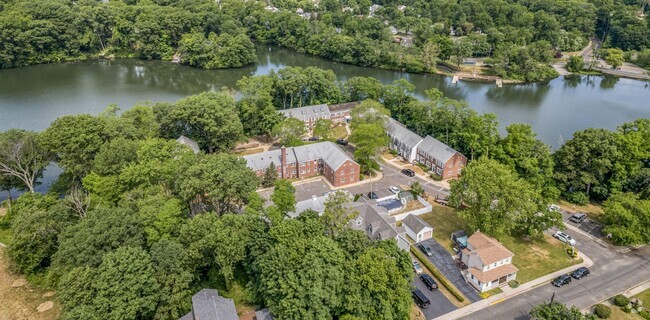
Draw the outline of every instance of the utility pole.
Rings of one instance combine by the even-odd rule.
[[[552,297],[551,297],[549,305],[553,303],[555,298],[555,292],[553,292]]]

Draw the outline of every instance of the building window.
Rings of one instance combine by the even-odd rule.
[[[496,267],[497,265],[497,263],[495,263],[494,262],[493,267]]]
[[[301,174],[305,174],[305,170],[301,170]]]
[[[345,178],[343,176],[341,179],[341,182],[345,182]]]
[[[350,170],[350,173],[354,173],[355,171],[354,167],[353,169],[352,167]]]
[[[289,165],[292,167],[296,166],[295,165],[295,163],[293,162]]]
[[[295,168],[294,170],[291,171],[292,174],[295,174],[296,172]]]

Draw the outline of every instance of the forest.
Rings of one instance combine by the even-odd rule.
[[[276,180],[270,207],[255,191],[262,183],[231,148],[248,137],[271,136],[287,123],[276,110],[312,104],[363,101],[353,110],[354,114],[390,114],[420,135],[430,134],[467,155],[470,162],[463,172],[463,181],[452,186],[452,203],[469,192],[494,192],[483,179],[499,181],[499,196],[509,200],[503,210],[519,216],[487,216],[502,229],[480,228],[496,236],[514,230],[527,234],[540,232],[559,221],[540,219],[536,211],[561,196],[575,203],[602,202],[615,244],[649,243],[650,219],[650,118],[623,124],[616,130],[590,129],[579,131],[555,152],[537,137],[528,124],[508,125],[506,135],[500,135],[494,114],[479,115],[464,102],[450,99],[432,88],[423,102],[413,97],[413,85],[401,79],[387,86],[372,78],[355,77],[339,83],[332,71],[313,68],[285,68],[267,75],[241,78],[239,95],[228,89],[189,96],[174,103],[141,104],[124,111],[112,105],[99,115],[69,115],[56,119],[43,133],[12,129],[0,134],[0,190],[25,190],[21,196],[8,202],[9,214],[0,220],[0,228],[13,234],[6,251],[13,268],[41,287],[57,289],[65,319],[176,319],[189,310],[190,296],[206,286],[228,292],[243,292],[237,302],[269,308],[277,317],[292,319],[407,319],[412,301],[408,290],[412,275],[410,258],[391,241],[370,241],[364,233],[344,227],[353,214],[343,205],[353,199],[342,192],[331,197],[322,216],[306,211],[297,219],[283,218],[295,209],[294,187],[286,180]],[[361,165],[373,161],[370,157],[388,146],[382,131],[377,131],[376,118],[366,116],[352,123],[352,139],[364,152],[354,154]],[[64,170],[57,181],[44,196],[33,191],[51,161]],[[481,209],[493,204],[476,202],[460,216],[473,222],[472,216],[494,211]],[[202,151],[198,155],[174,140],[182,134],[198,142]]]
[[[650,45],[649,6],[646,1],[599,0],[544,1],[538,0],[507,1],[503,0],[476,1],[472,0],[453,1],[437,0],[374,1],[324,0],[320,2],[276,0],[269,3],[258,1],[157,0],[153,1],[113,0],[107,2],[91,0],[1,0],[0,5],[0,67],[8,68],[40,63],[71,61],[98,56],[172,60],[177,54],[181,63],[202,68],[225,68],[240,67],[255,62],[255,43],[281,46],[333,60],[356,65],[414,72],[435,72],[438,62],[450,66],[460,66],[467,57],[487,57],[494,73],[505,78],[526,81],[539,81],[555,77],[557,73],[548,65],[559,51],[579,51],[594,37],[605,41],[605,48],[618,48],[629,52],[628,58],[645,66]],[[395,34],[411,39],[408,43],[401,43]]]

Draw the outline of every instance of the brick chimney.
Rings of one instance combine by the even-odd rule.
[[[286,164],[287,161],[286,156],[286,148],[287,147],[283,146],[281,148],[281,178],[284,179],[286,178],[287,171]]]

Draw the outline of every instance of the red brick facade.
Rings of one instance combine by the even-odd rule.
[[[336,187],[347,185],[359,182],[360,171],[360,167],[355,161],[348,160],[335,171],[334,171],[328,166],[324,164],[323,171],[323,175]]]
[[[459,178],[462,168],[466,166],[467,162],[467,158],[459,152],[454,153],[454,154],[446,163],[442,163],[428,154],[419,150],[418,149],[417,156],[417,160],[429,168],[435,173],[445,179]]]

